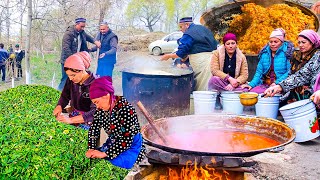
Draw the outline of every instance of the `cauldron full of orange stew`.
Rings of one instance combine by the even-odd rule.
[[[242,116],[219,114],[212,114],[208,115],[193,115],[173,117],[159,119],[154,122],[157,128],[165,135],[168,142],[164,143],[154,131],[149,124],[142,127],[142,134],[147,144],[165,151],[175,153],[195,155],[206,156],[231,156],[246,157],[265,152],[277,151],[294,140],[295,136],[295,131],[286,124],[274,119],[251,116]]]

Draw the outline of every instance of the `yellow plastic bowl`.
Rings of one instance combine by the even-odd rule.
[[[239,96],[241,104],[245,106],[250,106],[255,105],[258,101],[258,94],[254,92],[243,92],[245,93],[241,93]]]

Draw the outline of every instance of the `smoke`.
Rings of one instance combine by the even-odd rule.
[[[192,71],[188,69],[176,68],[178,67],[173,66],[173,62],[172,60],[162,61],[161,62],[160,57],[150,56],[141,56],[137,55],[132,57],[128,60],[128,63],[122,71],[136,73],[140,74],[159,75],[171,75],[175,76],[188,74],[192,73]]]

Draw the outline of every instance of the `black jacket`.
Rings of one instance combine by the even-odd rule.
[[[68,27],[63,37],[62,42],[61,61],[61,63],[64,63],[67,58],[71,55],[77,52],[78,44],[78,36],[79,32],[77,32],[74,26],[74,25]],[[94,43],[94,38],[89,35],[85,33],[85,31],[80,32],[80,33],[82,41],[80,51],[88,51],[87,42]]]

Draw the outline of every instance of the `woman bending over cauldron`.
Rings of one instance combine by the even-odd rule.
[[[240,86],[247,82],[248,76],[248,68],[247,61],[245,56],[237,46],[237,40],[236,35],[231,33],[227,33],[223,38],[223,45],[213,52],[211,59],[211,70],[212,76],[208,83],[208,90],[229,91],[248,91]]]
[[[311,88],[317,89],[319,85],[319,81],[315,82],[319,76],[320,70],[320,50],[312,50],[308,53],[303,53],[304,49],[309,49],[305,46],[310,46],[310,42],[314,48],[320,47],[320,36],[313,31],[309,30],[305,30],[300,33],[298,38],[299,42],[300,51],[302,55],[300,60],[301,65],[298,71],[295,72],[288,77],[277,85],[266,89],[264,93],[269,96],[273,96],[277,93],[285,93],[293,91],[297,88],[302,86],[306,86],[310,87],[309,91],[313,94],[313,90]],[[315,51],[312,57],[307,61],[303,64],[303,57],[305,57],[311,53],[311,51]],[[293,65],[294,63],[296,61],[293,61]],[[299,64],[297,62],[298,66],[299,68]]]
[[[114,96],[114,89],[112,85],[112,80],[110,76],[105,76],[95,80],[90,87],[90,97],[93,103],[96,105],[97,109],[94,115],[94,119],[88,134],[88,147],[89,149],[86,153],[86,157],[91,158],[95,158],[106,159],[116,166],[128,169],[132,168],[134,164],[140,162],[143,158],[145,153],[145,149],[140,131],[140,127],[135,109],[123,96]],[[106,141],[101,147],[97,147],[101,128],[103,128],[108,135],[108,139]]]
[[[60,96],[59,100],[56,107],[53,112],[53,115],[55,115],[57,120],[64,123],[75,125],[87,130],[89,129],[89,127],[93,120],[93,115],[95,111],[96,107],[91,101],[89,95],[89,88],[91,84],[96,77],[91,72],[86,70],[90,67],[91,59],[90,55],[84,51],[72,55],[67,58],[64,65],[64,69],[68,77],[68,78]],[[62,115],[62,108],[64,108],[70,103],[71,109],[69,112],[69,116]]]
[[[312,30],[304,30],[300,32],[298,36],[298,40],[299,50],[294,52],[290,64],[291,62],[291,74],[293,74],[300,70],[314,55],[318,50],[319,52],[320,42],[320,38],[318,34],[314,31]],[[305,84],[305,85],[300,86],[293,89],[286,93],[283,98],[284,99],[283,104],[286,104],[291,103],[296,101],[310,98],[311,95],[313,91],[309,84]]]
[[[259,60],[255,74],[252,80],[247,84],[242,85],[242,88],[248,88],[251,92],[262,93],[269,87],[274,86],[278,84],[283,80],[288,77],[290,70],[291,65],[290,64],[290,60],[292,56],[294,50],[294,46],[292,42],[286,41],[284,40],[285,36],[285,31],[280,28],[273,30],[269,38],[269,42],[260,52],[258,56]]]

